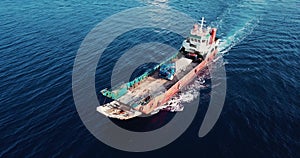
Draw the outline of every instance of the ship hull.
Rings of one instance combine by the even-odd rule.
[[[168,89],[165,93],[154,98],[145,105],[136,107],[135,110],[137,110],[145,114],[149,114],[156,109],[161,106],[168,102],[172,97],[180,91],[181,91],[182,88],[186,86],[197,77],[198,73],[206,67],[208,63],[210,63],[215,57],[218,51],[217,48],[215,51],[211,53],[206,56],[205,60],[200,63],[183,77],[176,82],[173,86]]]

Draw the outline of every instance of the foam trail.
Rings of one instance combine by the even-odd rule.
[[[221,40],[219,48],[220,51],[219,52],[220,54],[224,54],[228,52],[231,48],[235,46],[242,41],[249,35],[250,35],[257,26],[259,22],[259,19],[258,19],[252,18],[254,19],[249,20],[243,27],[234,32],[235,33],[231,35],[224,38],[225,37],[221,38],[224,40]]]
[[[187,103],[192,101],[200,95],[199,91],[204,88],[207,88],[208,86],[205,81],[205,76],[200,76],[202,77],[198,77],[193,83],[189,85],[180,93],[172,97],[166,104],[162,106],[158,109],[157,110],[165,110],[169,111],[174,112],[182,111],[184,108],[183,103]],[[155,111],[157,112],[159,111]]]
[[[246,0],[244,1],[238,1],[234,3],[230,2],[227,2],[226,7],[222,13],[217,17],[217,21],[211,22],[210,25],[218,28],[219,37],[221,38],[221,42],[219,48],[221,54],[227,53],[230,49],[239,43],[245,38],[252,33],[252,32],[257,26],[261,18],[267,4],[264,0],[256,1],[250,1]]]

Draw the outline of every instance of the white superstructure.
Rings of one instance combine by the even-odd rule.
[[[215,48],[219,45],[219,40],[216,39],[216,28],[214,28],[208,27],[204,28],[204,19],[203,17],[200,24],[196,24],[195,24],[193,28],[190,32],[190,36],[185,40],[183,42],[181,50],[185,52],[194,53],[196,53],[203,56],[209,53],[209,52],[213,52]]]

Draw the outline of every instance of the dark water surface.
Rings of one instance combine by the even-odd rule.
[[[300,157],[300,19],[299,2],[295,0],[286,1],[272,0],[260,0],[200,1],[196,0],[186,1],[181,0],[167,1],[110,1],[106,0],[98,1],[51,1],[47,0],[35,1],[30,0],[20,1],[1,0],[0,5],[0,142],[0,157],[159,157],[193,157],[259,157]],[[157,6],[163,9],[174,9],[183,12],[196,19],[205,16],[207,21],[212,25],[218,27],[218,35],[223,39],[223,43],[220,54],[224,57],[227,76],[227,94],[224,108],[218,122],[209,134],[203,138],[199,138],[197,134],[208,105],[207,97],[201,97],[200,107],[197,115],[200,119],[194,121],[186,132],[178,139],[166,147],[155,151],[143,153],[132,153],[120,151],[107,146],[96,139],[85,127],[78,116],[74,103],[72,93],[72,70],[75,57],[81,43],[90,30],[103,20],[114,14],[129,8],[153,5]],[[170,34],[163,34],[162,38],[157,39],[157,31],[145,30],[145,36],[149,39],[156,40],[179,48],[181,43],[182,39]],[[155,116],[154,124],[145,124],[141,118],[131,125],[147,129],[163,123],[174,114],[167,112],[162,112]],[[109,78],[102,77],[110,73],[111,67],[97,68],[96,81],[97,91],[109,86]],[[120,45],[113,45],[109,48],[115,52],[122,52],[127,45],[123,45],[122,41],[139,35],[141,30],[135,30],[119,38]],[[113,61],[119,55],[111,53],[107,58]],[[209,93],[204,91],[204,95]]]

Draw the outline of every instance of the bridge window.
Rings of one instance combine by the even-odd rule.
[[[190,47],[196,48],[196,45],[192,44],[190,44]]]

